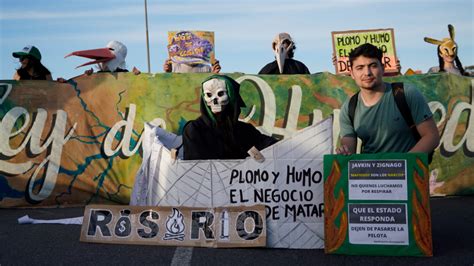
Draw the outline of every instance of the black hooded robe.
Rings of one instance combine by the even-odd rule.
[[[247,151],[254,146],[259,150],[261,150],[277,142],[277,140],[273,138],[260,133],[253,125],[239,121],[240,108],[245,105],[239,94],[240,85],[232,79],[226,76],[220,75],[210,76],[206,81],[214,78],[221,79],[226,81],[227,91],[232,90],[234,96],[221,114],[217,116],[211,112],[209,110],[201,95],[200,107],[201,115],[200,117],[187,123],[184,128],[183,135],[184,160],[232,159],[243,159],[249,156]]]
[[[244,159],[250,155],[246,152],[254,145],[259,151],[275,143],[276,139],[265,135],[259,132],[253,125],[239,121],[233,126],[232,131],[234,137],[234,141],[229,141],[225,134],[230,135],[228,129],[221,127],[212,126],[206,122],[206,118],[202,116],[197,119],[192,121],[185,126],[183,136],[184,160],[188,160],[227,159]]]
[[[286,59],[284,64],[283,73],[281,74],[310,74],[309,70],[302,62],[292,59]],[[269,63],[262,68],[258,74],[280,74],[277,61],[276,60],[270,63]]]

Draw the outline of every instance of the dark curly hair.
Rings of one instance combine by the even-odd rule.
[[[361,45],[357,47],[349,53],[349,58],[350,64],[351,66],[353,62],[357,57],[362,56],[369,58],[374,58],[378,59],[383,66],[382,62],[383,52],[377,47],[369,43],[367,43]]]

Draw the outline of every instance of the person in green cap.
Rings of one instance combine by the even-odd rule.
[[[224,75],[213,75],[208,78],[202,83],[200,105],[201,116],[194,120],[188,122],[185,126],[183,132],[183,136],[184,160],[232,159],[244,159],[249,156],[248,151],[254,147],[259,151],[277,142],[273,137],[267,136],[261,133],[252,125],[238,120],[241,111],[240,108],[245,106],[239,92],[240,86],[236,81],[229,77]]]
[[[12,53],[13,57],[18,58],[21,65],[19,69],[17,69],[13,77],[14,80],[52,80],[51,72],[41,63],[41,54],[39,50],[35,46],[29,45],[24,47],[21,51]]]

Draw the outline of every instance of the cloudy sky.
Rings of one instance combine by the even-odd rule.
[[[248,0],[233,1],[219,0],[182,1],[178,0],[148,0],[148,12],[150,44],[151,73],[162,73],[162,66],[166,56],[167,31],[184,30],[203,30],[215,32],[216,46],[216,58],[220,60],[223,72],[257,73],[265,64],[273,60],[271,41],[277,32],[289,32],[293,37],[297,46],[295,58],[305,63],[312,73],[324,71],[335,72],[331,60],[332,48],[331,31],[389,28],[394,28],[397,53],[401,61],[403,73],[408,68],[427,71],[429,67],[437,65],[436,46],[423,42],[425,36],[440,39],[448,37],[447,24],[453,24],[456,30],[456,40],[459,46],[459,56],[464,66],[474,65],[474,9],[472,0],[326,0],[322,1],[294,0],[290,1]],[[130,70],[134,65],[145,73],[147,69],[144,5],[144,0],[64,0],[60,1],[46,0],[0,0],[0,79],[11,79],[15,69],[19,67],[18,61],[10,53],[21,50],[27,43],[37,46],[43,55],[43,63],[53,74],[53,78],[60,77],[69,78],[82,74],[85,68],[74,69],[79,65],[88,61],[83,57],[63,57],[73,51],[105,47],[110,40],[122,41],[128,48],[127,64]]]

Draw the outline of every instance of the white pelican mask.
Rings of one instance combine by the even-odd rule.
[[[113,72],[117,70],[117,68],[126,69],[125,60],[127,53],[127,47],[120,42],[116,41],[110,41],[105,48],[94,49],[77,51],[71,53],[66,56],[67,57],[74,55],[92,59],[95,61],[91,61],[78,66],[77,68],[88,65],[94,64],[98,64],[102,71],[109,71]]]

